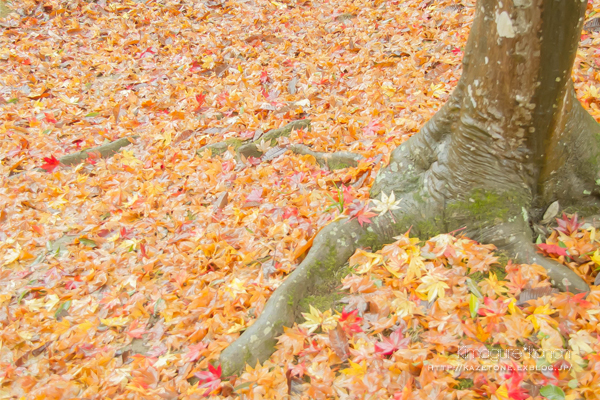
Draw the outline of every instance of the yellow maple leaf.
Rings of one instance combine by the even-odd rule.
[[[478,284],[482,289],[485,292],[489,295],[491,291],[500,296],[508,291],[508,289],[506,286],[507,281],[499,281],[496,274],[490,271],[488,279],[487,277]]]
[[[234,325],[225,332],[228,334],[230,334],[238,332],[244,329],[245,329],[245,323],[243,319],[244,318],[240,318],[240,323],[234,323]]]
[[[136,158],[132,151],[123,151],[121,154],[121,162],[125,165],[127,165],[131,167],[135,167],[138,165],[143,164],[141,163],[143,162]]]
[[[82,323],[77,325],[77,329],[82,331],[84,332],[88,332],[94,325],[88,320],[86,320],[86,321]]]
[[[350,368],[347,368],[340,371],[346,375],[362,377],[364,376],[367,370],[367,368],[366,361],[362,361],[361,364],[354,363],[353,361],[349,360],[350,366]]]
[[[155,368],[160,368],[166,366],[167,366],[172,363],[172,361],[179,359],[179,355],[168,353],[164,355],[159,357],[157,361],[153,366]]]
[[[552,314],[556,311],[547,304],[540,307],[536,307],[533,313],[526,318],[527,320],[531,321],[534,326],[535,330],[538,330],[540,326],[540,321],[543,320],[547,322],[551,325],[558,326],[558,322],[553,319],[547,316]]]
[[[370,253],[360,249],[358,249],[355,254],[350,261],[354,261],[358,262],[359,266],[355,270],[357,274],[364,274],[370,271],[374,265],[378,264],[382,261],[382,257],[380,254]]]
[[[321,324],[322,330],[326,332],[335,328],[336,328],[339,317],[340,316],[334,315],[333,316],[331,310],[328,310],[323,313],[323,321]]]
[[[401,318],[413,315],[416,308],[416,304],[408,298],[408,296],[406,292],[395,291],[396,299],[393,300],[391,304],[392,308],[397,315]]]
[[[569,344],[572,349],[579,354],[583,354],[583,355],[594,352],[594,349],[589,345],[598,341],[592,337],[588,331],[580,330],[575,333],[570,334]]]
[[[112,317],[114,318],[101,319],[102,324],[103,324],[110,327],[118,327],[125,326],[128,322],[129,324],[129,318],[125,317]]]
[[[203,63],[202,67],[206,69],[211,69],[215,66],[215,62],[213,57],[211,56],[205,56],[203,57],[202,58],[202,63]]]
[[[422,278],[422,282],[416,290],[417,294],[424,295],[419,297],[425,298],[430,302],[434,301],[437,297],[444,298],[445,296],[445,289],[448,289],[449,287],[446,283],[442,281],[442,277],[429,274]]]
[[[321,312],[315,308],[311,304],[309,313],[302,313],[302,315],[305,319],[307,321],[299,325],[306,328],[307,328],[310,333],[312,333],[318,329],[321,324],[323,320]]]
[[[322,313],[317,309],[310,304],[310,313],[301,313],[305,319],[307,321],[299,325],[306,328],[307,328],[310,333],[312,333],[321,327],[323,331],[328,331],[336,327],[339,316],[333,315],[330,309]]]
[[[16,243],[14,248],[7,251],[4,257],[4,261],[3,265],[11,264],[13,262],[19,259],[21,252],[21,247],[19,243]]]
[[[424,260],[418,253],[410,256],[409,259],[407,273],[404,282],[407,283],[411,281],[416,278],[420,278],[422,275],[422,271],[426,271]]]
[[[499,400],[509,400],[507,387],[503,384],[496,390],[495,395],[498,399]]]
[[[386,96],[391,97],[395,94],[396,90],[392,82],[388,81],[384,82],[383,83],[381,86],[383,92]]]
[[[508,309],[511,315],[515,315],[522,316],[524,315],[520,308],[519,309],[516,305],[516,300],[515,298],[511,298],[509,303],[508,305]]]
[[[600,249],[599,249],[595,251],[594,254],[590,257],[591,259],[595,264],[600,266]]]

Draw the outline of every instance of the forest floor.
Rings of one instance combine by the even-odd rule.
[[[137,1],[11,1],[14,12],[0,20],[0,399],[181,399],[241,397],[251,399],[413,399],[495,398],[600,399],[600,287],[593,286],[588,298],[553,292],[541,266],[517,265],[457,233],[429,238],[411,238],[408,233],[379,251],[357,250],[339,284],[347,292],[333,311],[307,301],[305,320],[285,331],[272,358],[232,378],[219,376],[218,354],[260,315],[269,296],[307,252],[317,231],[343,213],[368,223],[368,191],[381,165],[387,163],[391,150],[411,136],[444,104],[461,74],[461,60],[474,9],[474,1],[277,1],[273,0]],[[299,142],[316,151],[353,151],[366,157],[356,167],[333,171],[321,168],[313,156],[285,152],[275,157],[236,158],[232,147],[216,158],[200,147],[217,142],[256,139],[265,152],[271,143],[259,140],[267,131],[307,117],[312,129],[297,129],[279,140],[280,149]],[[559,222],[547,237],[539,237],[539,250],[569,266],[592,284],[600,261],[600,233],[592,226],[558,212]],[[600,30],[583,33],[573,76],[578,97],[593,116],[600,121]],[[81,165],[65,166],[60,157],[126,137],[132,142],[110,159],[91,151]],[[600,9],[600,0],[588,3],[588,23]]]

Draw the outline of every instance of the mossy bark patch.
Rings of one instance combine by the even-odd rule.
[[[0,18],[4,18],[9,15],[12,11],[6,4],[5,2],[1,1],[0,2]]]

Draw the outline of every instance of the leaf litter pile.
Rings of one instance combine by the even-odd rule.
[[[397,204],[392,196],[370,203],[367,192],[381,164],[385,164],[392,149],[410,137],[446,100],[460,76],[460,62],[473,15],[473,4],[447,1],[331,1],[322,3],[265,1],[23,1],[7,3],[15,12],[0,20],[1,209],[0,229],[0,398],[51,399],[194,399],[199,398],[410,399],[497,398],[600,399],[599,287],[586,296],[554,293],[541,266],[513,264],[489,247],[455,234],[417,239],[407,233],[378,252],[356,251],[340,284],[347,294],[331,310],[307,303],[303,323],[285,330],[271,359],[232,378],[222,376],[217,357],[262,311],[270,294],[305,255],[319,229],[337,217],[357,218],[362,225]],[[540,252],[570,266],[592,284],[600,264],[600,232],[570,215],[561,216],[557,228],[538,238]],[[578,96],[592,115],[600,121],[600,34],[596,28],[600,0],[591,1],[573,75]],[[311,119],[311,129],[296,129],[276,142],[281,151],[276,157],[238,157],[233,149],[243,140],[254,139],[266,156],[273,143],[259,140],[264,133],[299,119]],[[315,151],[351,151],[365,156],[356,167],[332,171],[320,167],[313,156],[284,152],[289,144],[303,144]],[[65,166],[60,157],[123,138],[132,142],[109,159],[91,150],[79,165]],[[225,141],[232,146],[216,157],[201,146]]]

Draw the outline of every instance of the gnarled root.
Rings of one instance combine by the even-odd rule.
[[[357,166],[359,161],[364,158],[360,155],[355,153],[342,151],[338,152],[330,153],[317,152],[310,150],[306,145],[296,144],[287,148],[296,154],[303,155],[309,155],[313,156],[321,167],[331,170],[341,169],[349,167],[353,167]]]
[[[304,260],[274,293],[270,297],[260,317],[233,343],[221,353],[220,362],[224,376],[233,374],[243,369],[245,364],[254,365],[267,359],[275,351],[276,337],[283,333],[283,327],[292,325],[300,314],[302,300],[309,296],[325,297],[335,291],[342,277],[339,273],[355,250],[360,247],[380,248],[385,244],[393,241],[393,237],[408,230],[414,221],[422,221],[422,209],[418,209],[415,203],[407,200],[403,206],[395,212],[393,217],[389,214],[374,218],[371,224],[362,226],[355,220],[344,219],[335,221],[324,227],[317,235],[309,252]]]
[[[245,331],[238,339],[221,353],[220,360],[224,376],[230,375],[244,368],[245,364],[255,365],[257,361],[262,363],[273,353],[276,342],[276,337],[283,333],[283,326],[291,326],[297,317],[300,300],[313,292],[315,288],[339,284],[339,278],[336,279],[336,270],[345,263],[357,248],[358,240],[364,234],[364,229],[355,221],[347,221],[343,220],[333,222],[322,229],[314,240],[312,248],[301,264],[289,275],[281,286],[276,289],[269,299],[262,313],[252,326]]]
[[[296,154],[313,156],[321,167],[330,170],[340,169],[357,166],[359,161],[364,158],[362,155],[350,152],[343,151],[331,153],[317,152],[302,144],[294,144],[287,147],[277,147],[277,139],[280,137],[289,136],[294,129],[310,129],[310,120],[305,119],[291,122],[283,127],[270,130],[256,140],[251,140],[243,141],[236,139],[231,139],[207,145],[198,150],[198,154],[206,150],[210,150],[213,156],[222,154],[231,147],[234,149],[238,157],[242,156],[246,158],[253,157],[258,158],[271,159],[289,150]],[[268,152],[264,153],[258,148],[262,142],[267,143],[272,147]]]

